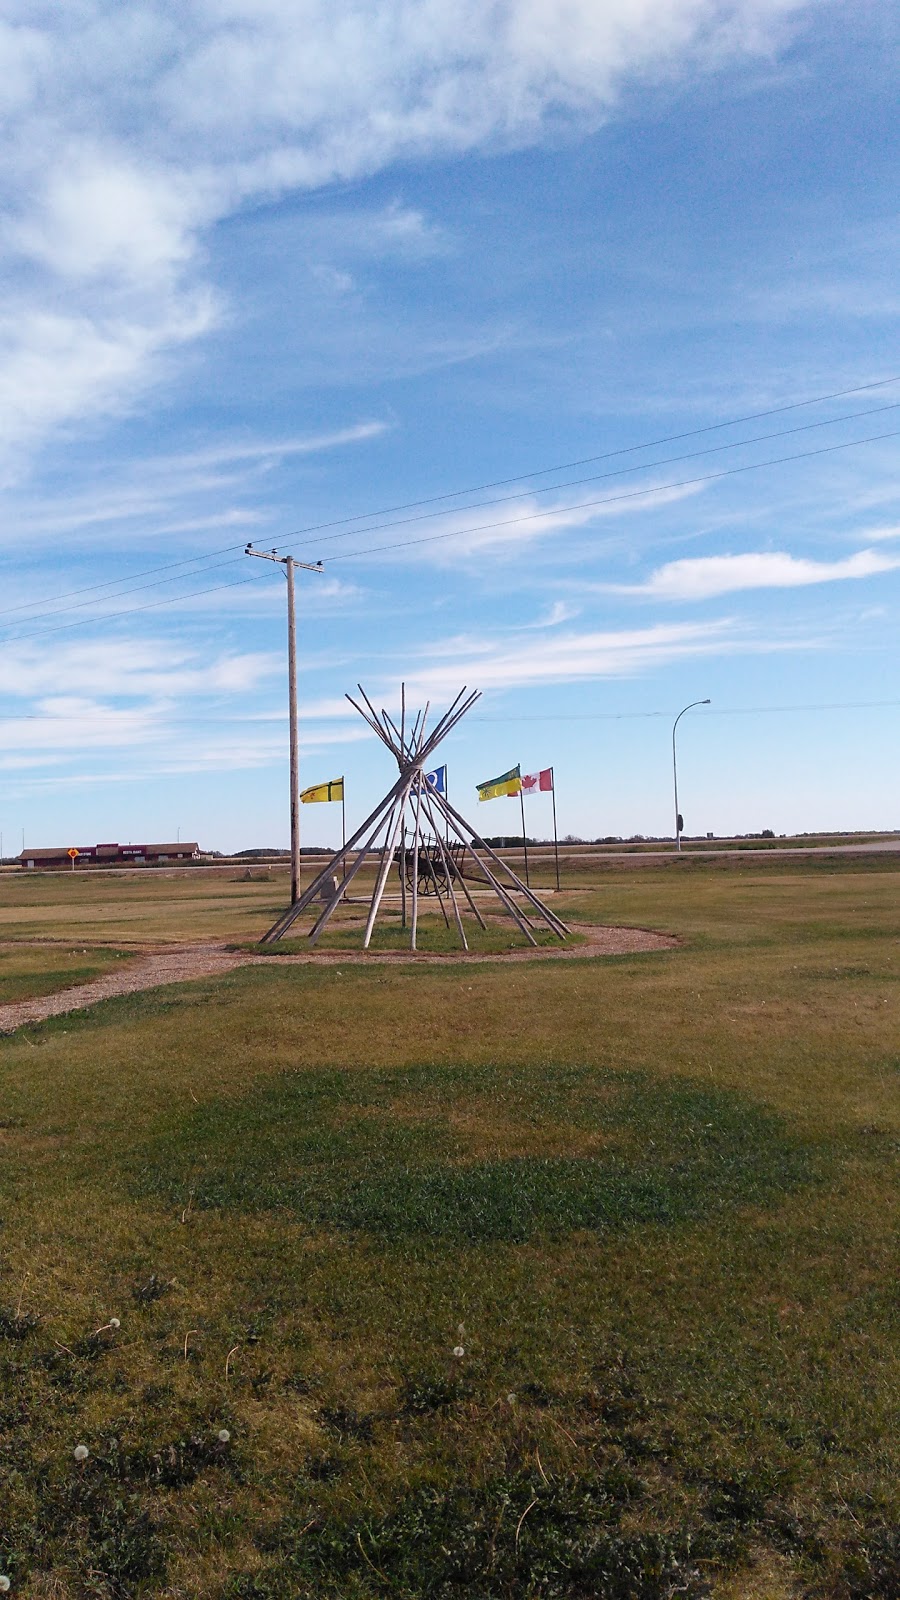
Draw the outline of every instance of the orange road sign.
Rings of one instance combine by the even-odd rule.
[[[79,850],[75,847],[72,847],[68,849],[67,853],[70,859],[74,860],[79,854]]]

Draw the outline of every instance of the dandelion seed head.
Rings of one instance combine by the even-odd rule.
[[[506,1400],[509,1405],[515,1405],[517,1398],[516,1393],[511,1393],[506,1396]]]
[[[111,1329],[115,1330],[119,1329],[121,1325],[120,1320],[116,1317],[111,1317],[109,1325]]]
[[[462,1345],[458,1345],[453,1348],[453,1356],[458,1359],[463,1357],[465,1354],[465,1350]]]
[[[77,1462],[83,1462],[88,1458],[89,1454],[88,1448],[84,1444],[80,1444],[75,1447],[73,1452],[74,1458]]]
[[[219,1441],[224,1444],[229,1442],[231,1436],[229,1430],[223,1428],[219,1431],[217,1436]]]
[[[8,1592],[11,1587],[11,1579],[7,1576],[0,1573],[0,1592]]]

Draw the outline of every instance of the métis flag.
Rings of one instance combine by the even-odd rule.
[[[446,763],[431,772],[424,774],[425,782],[429,788],[440,794],[446,794],[446,778],[447,770]]]
[[[554,788],[553,775],[553,767],[531,774],[523,775],[521,780],[522,792],[526,797],[539,792],[552,792]]]
[[[477,789],[479,801],[484,801],[503,796],[516,796],[521,794],[523,787],[519,764],[514,768],[500,776],[477,785]]]
[[[342,777],[325,783],[309,787],[302,791],[300,797],[301,802],[305,804],[309,803],[342,802],[344,798],[344,781]]]

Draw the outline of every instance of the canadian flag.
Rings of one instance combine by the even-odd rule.
[[[542,791],[553,791],[553,771],[552,767],[533,774],[523,775],[521,779],[522,791],[525,796]]]

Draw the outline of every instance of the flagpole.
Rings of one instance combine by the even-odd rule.
[[[524,791],[520,783],[520,788],[519,793],[521,812],[523,841],[524,861],[525,881],[527,886],[530,887],[528,856],[524,804]]]
[[[346,823],[345,800],[345,777],[342,775],[341,782],[342,826],[342,848],[346,846]]]
[[[557,893],[560,889],[560,873],[555,793],[555,769],[550,767],[554,840],[556,883]]]

